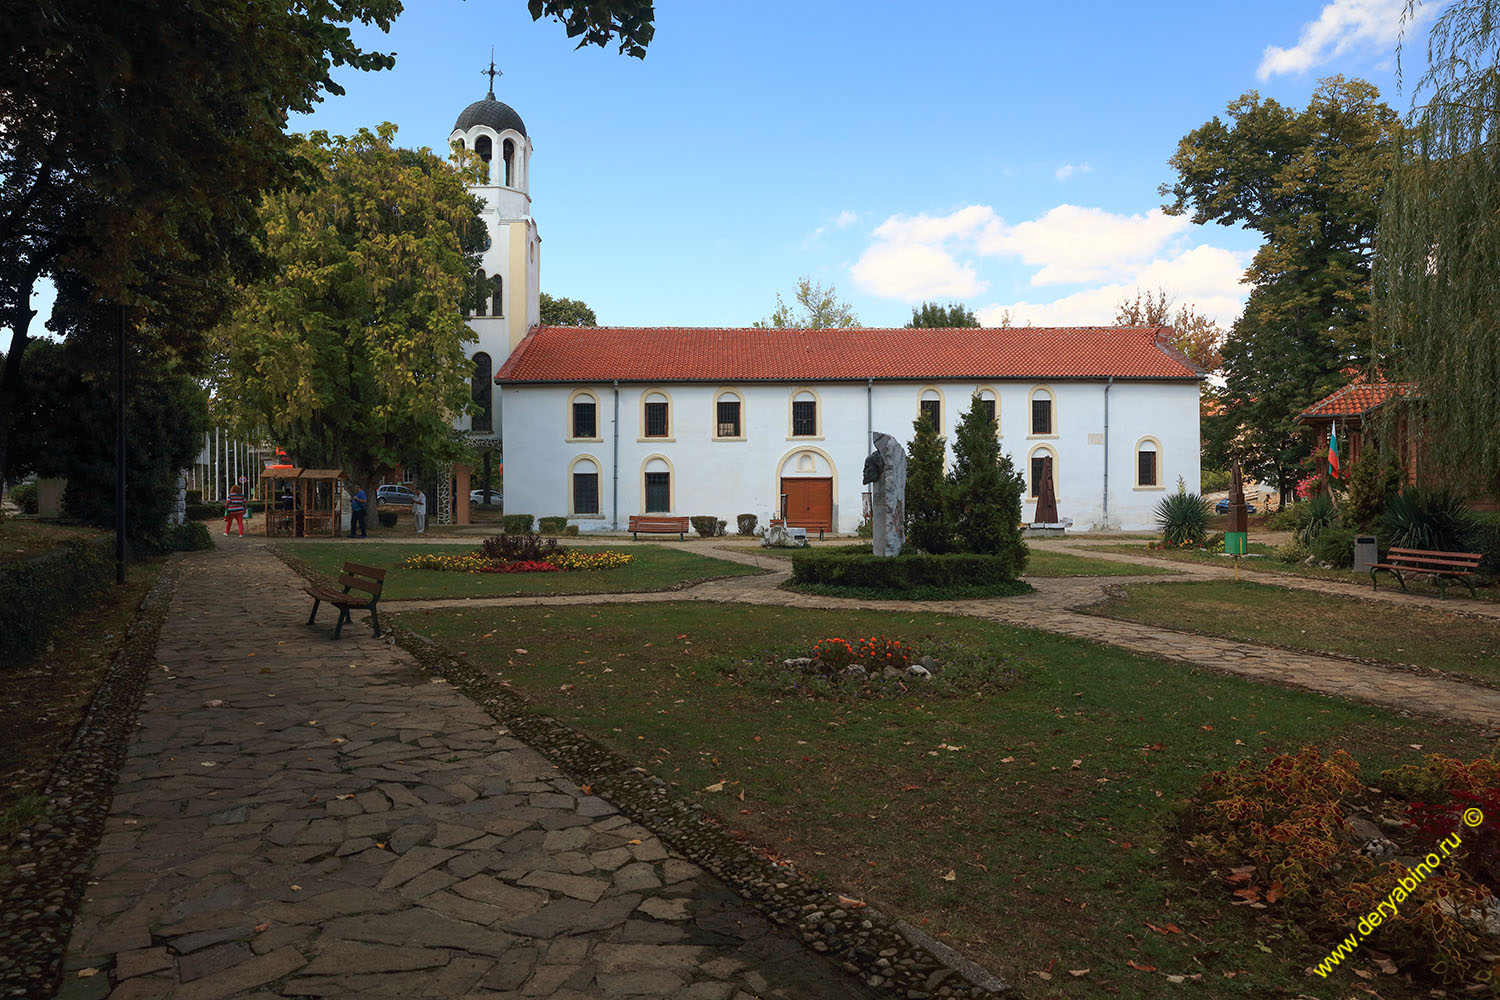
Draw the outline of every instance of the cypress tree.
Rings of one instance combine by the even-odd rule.
[[[944,464],[945,440],[939,436],[926,414],[920,414],[914,422],[915,437],[907,445],[908,456],[905,502],[908,542],[919,550],[934,554],[949,552],[954,548],[953,526],[945,504]]]
[[[968,410],[961,415],[955,434],[953,467],[946,481],[947,505],[958,543],[965,551],[1004,557],[1010,562],[1009,575],[1014,579],[1024,570],[1028,552],[1020,531],[1023,480],[1008,456],[1001,453],[994,423],[975,395]]]

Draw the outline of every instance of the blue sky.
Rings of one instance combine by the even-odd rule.
[[[534,142],[531,195],[542,241],[541,289],[588,302],[607,325],[737,326],[765,317],[801,274],[835,286],[867,326],[899,326],[922,299],[961,300],[991,324],[1008,308],[1019,323],[1108,324],[1120,297],[1160,286],[1227,324],[1237,316],[1246,291],[1237,281],[1258,241],[1253,234],[1160,216],[1157,186],[1172,178],[1166,162],[1179,140],[1249,89],[1300,108],[1324,75],[1368,78],[1399,111],[1410,101],[1396,89],[1394,52],[1402,0],[1259,3],[1069,3],[728,0],[658,0],[655,37],[643,61],[595,48],[576,50],[555,21],[531,22],[523,0],[409,0],[391,33],[358,32],[368,46],[397,53],[394,71],[338,75],[347,91],[290,127],[346,133],[387,120],[398,124],[400,144],[443,149],[459,111],[484,95],[491,44],[501,71],[495,95],[519,111]],[[1425,37],[1407,55],[1410,82]]]

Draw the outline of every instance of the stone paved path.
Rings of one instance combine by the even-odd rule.
[[[207,1000],[282,997],[669,998],[864,998],[874,993],[763,920],[716,879],[668,851],[652,834],[563,778],[542,756],[514,739],[450,686],[426,681],[406,654],[357,625],[334,644],[326,627],[307,629],[300,580],[253,539],[235,539],[211,554],[190,555],[158,648],[158,662],[65,962],[64,998]]]
[[[453,606],[626,603],[701,600],[832,609],[849,608],[902,611],[921,610],[957,614],[1065,634],[1203,668],[1314,691],[1404,712],[1500,729],[1500,690],[1351,660],[1214,637],[1095,616],[1070,610],[1101,601],[1107,588],[1129,584],[1232,577],[1234,567],[1158,561],[1154,564],[1178,571],[1171,575],[1056,578],[1028,578],[1036,592],[1024,596],[990,600],[924,602],[859,600],[798,594],[777,589],[790,572],[787,561],[748,550],[742,544],[705,548],[702,543],[686,543],[687,549],[771,569],[767,575],[725,578],[675,592],[401,602],[390,607],[412,610]],[[1500,619],[1500,604],[1459,597],[1439,598],[1394,590],[1371,591],[1368,586],[1280,574],[1241,575],[1255,581],[1353,599],[1373,600],[1396,607],[1415,606]],[[1142,557],[1080,550],[1099,539],[1044,543],[1090,558],[1138,564]]]

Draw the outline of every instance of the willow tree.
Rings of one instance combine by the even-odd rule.
[[[302,465],[342,468],[368,489],[397,465],[428,465],[461,457],[464,448],[451,431],[452,419],[470,409],[472,368],[463,346],[475,338],[460,313],[485,246],[480,203],[466,190],[466,175],[427,151],[393,148],[393,124],[347,138],[315,132],[299,149],[314,174],[309,185],[266,197],[261,210],[261,250],[272,264],[265,278],[243,289],[237,309],[217,336],[222,354],[215,404],[244,434],[268,434]]]
[[[1426,466],[1455,486],[1500,489],[1500,329],[1500,54],[1500,3],[1495,0],[1456,0],[1435,23],[1428,40],[1428,68],[1418,84],[1407,138],[1383,200],[1377,249],[1376,350],[1391,376],[1420,385],[1423,419],[1417,423],[1430,461]],[[1406,14],[1409,21],[1416,3],[1408,2]]]

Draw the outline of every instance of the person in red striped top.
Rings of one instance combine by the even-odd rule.
[[[230,535],[231,524],[237,524],[240,538],[244,536],[244,525],[243,520],[247,507],[239,486],[232,487],[225,505],[225,536]]]

